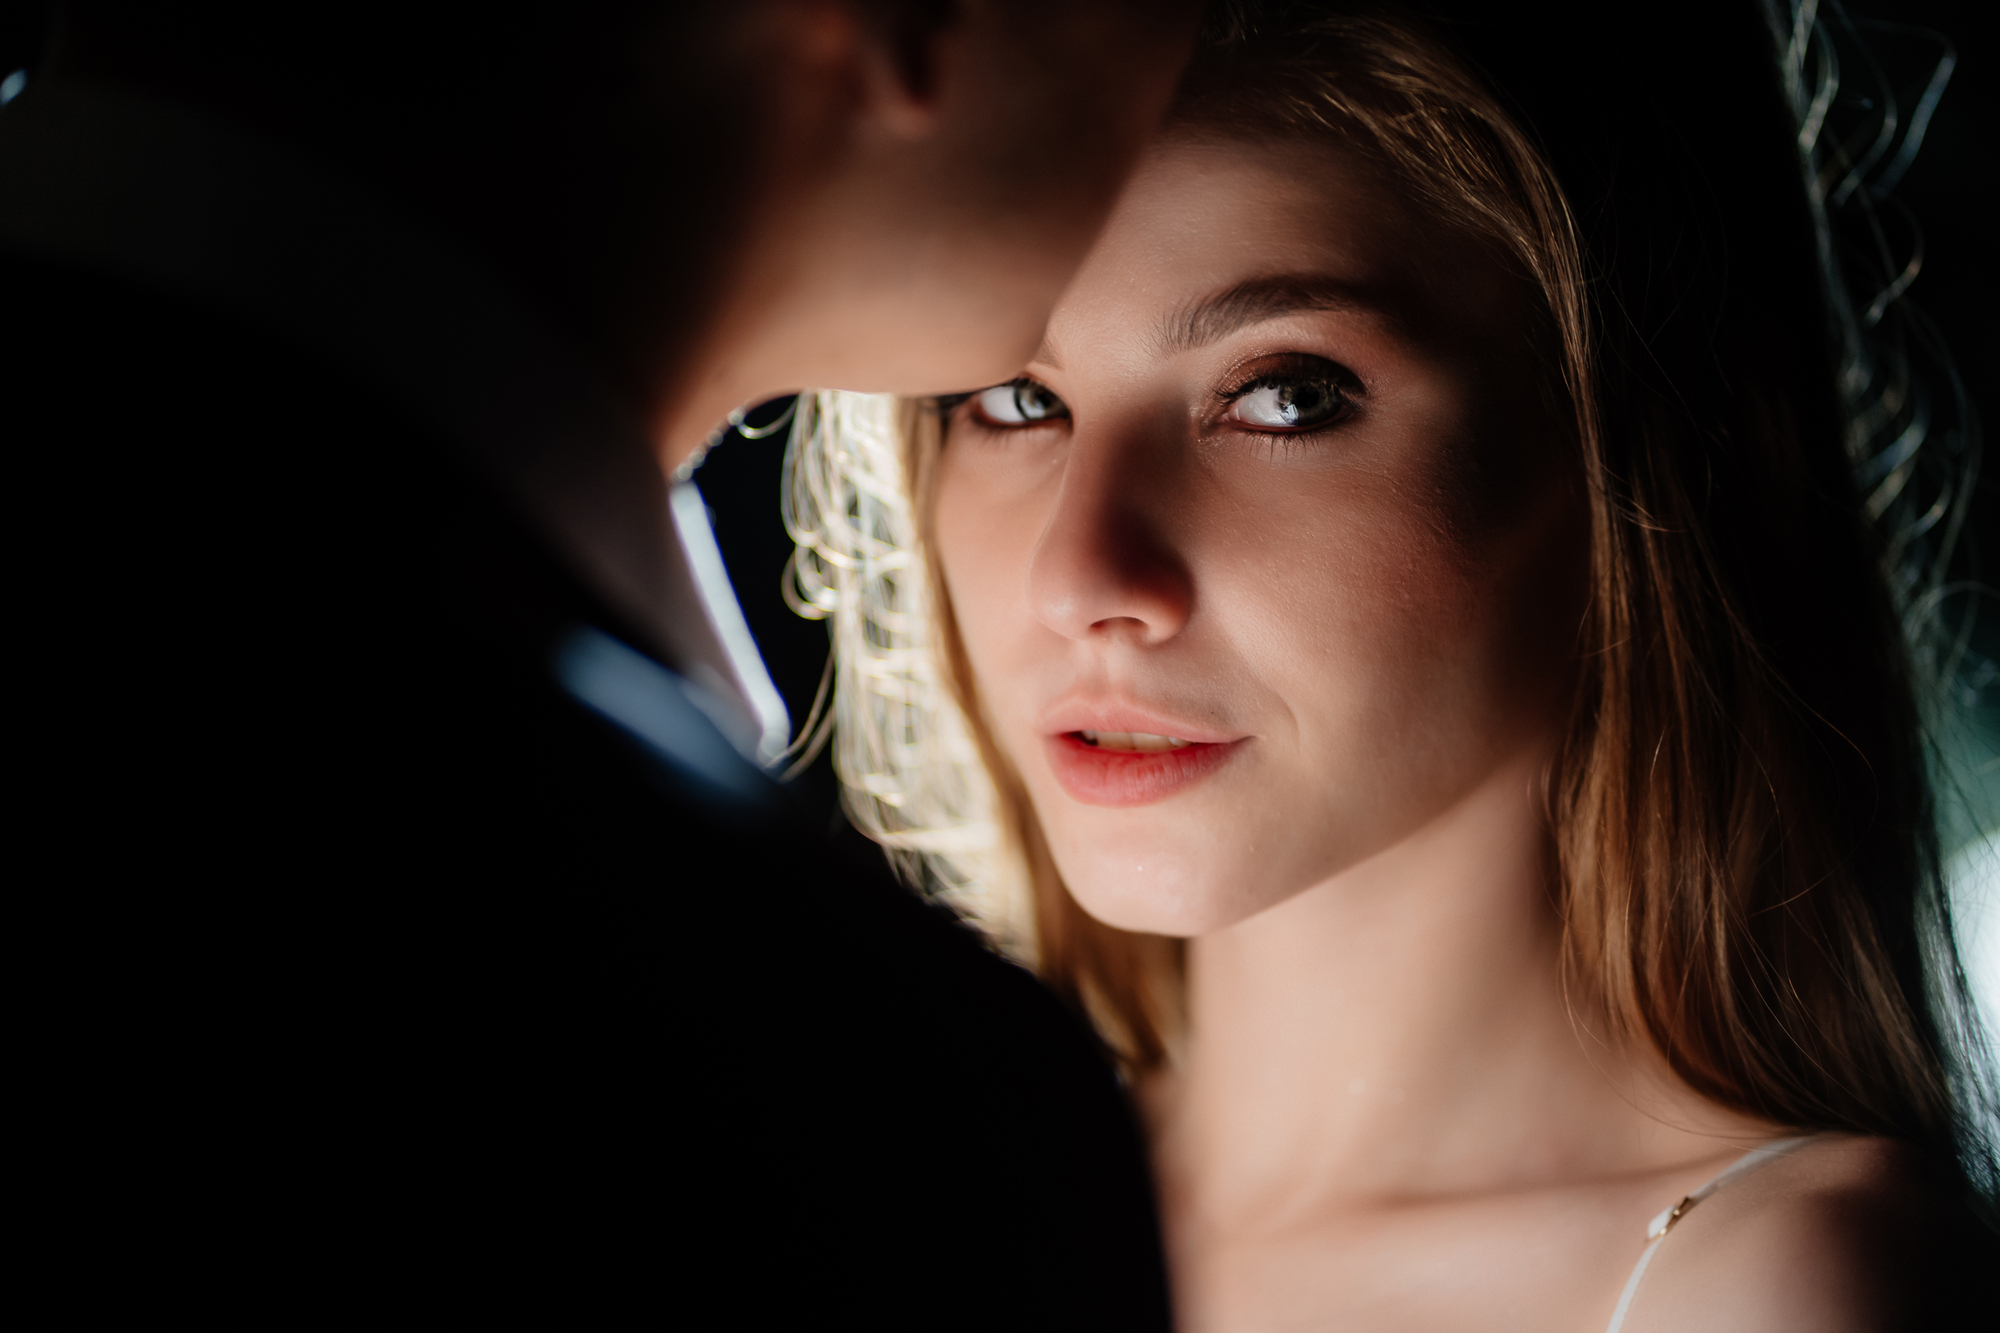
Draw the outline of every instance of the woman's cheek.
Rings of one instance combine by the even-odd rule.
[[[1007,678],[1006,646],[1019,641],[1027,626],[1014,623],[1028,616],[1024,591],[1036,533],[1020,498],[995,494],[973,467],[955,466],[948,453],[942,461],[933,527],[941,569],[959,635],[989,707],[998,706],[993,687]]]

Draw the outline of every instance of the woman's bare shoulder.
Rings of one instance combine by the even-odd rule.
[[[1627,1317],[1625,1333],[1698,1327],[1715,1330],[1810,1330],[1814,1333],[1858,1333],[1931,1326],[1921,1312],[1970,1275],[1952,1268],[1979,1259],[1981,1238],[1948,1173],[1915,1149],[1888,1139],[1840,1136],[1820,1140],[1743,1176],[1689,1211],[1658,1249]]]

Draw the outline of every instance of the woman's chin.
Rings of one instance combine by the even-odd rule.
[[[1119,930],[1190,939],[1229,927],[1274,904],[1246,886],[1242,892],[1230,891],[1238,877],[1215,868],[1156,854],[1139,857],[1057,857],[1067,888],[1085,912],[1095,919]]]

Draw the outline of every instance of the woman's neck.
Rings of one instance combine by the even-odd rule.
[[[1711,1106],[1629,1045],[1607,1041],[1565,997],[1549,853],[1535,789],[1536,761],[1511,763],[1418,834],[1275,908],[1191,943],[1189,950],[1189,1043],[1181,1067],[1159,1091],[1161,1169],[1169,1208],[1225,1228],[1278,1226],[1329,1210],[1533,1188],[1662,1169],[1725,1151],[1731,1141],[1757,1139],[1764,1127]]]

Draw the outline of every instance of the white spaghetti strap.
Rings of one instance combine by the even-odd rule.
[[[1628,1278],[1608,1326],[1607,1333],[1619,1333],[1642,1278],[1660,1244],[1673,1227],[1690,1209],[1728,1184],[1764,1164],[1796,1150],[1813,1141],[1814,1135],[1773,1141],[1750,1151],[1712,1179],[1652,1219],[1647,1231],[1648,1243]]]
[[[1648,1243],[1623,1289],[1607,1329],[1607,1333],[1620,1333],[1625,1317],[1642,1278],[1665,1233],[1658,1234]]]

